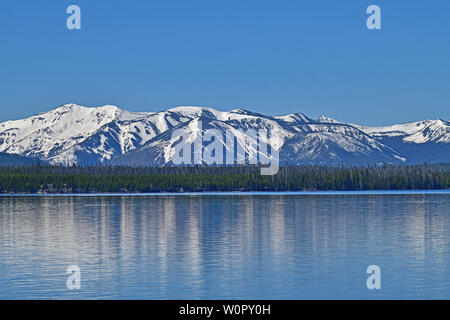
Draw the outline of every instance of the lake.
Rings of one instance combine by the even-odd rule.
[[[0,299],[319,299],[450,299],[450,191],[436,192],[276,193],[158,195],[20,196],[0,196]],[[381,290],[368,290],[366,269],[371,265],[378,265],[381,271]],[[69,290],[66,285],[68,265],[80,267],[80,289]]]

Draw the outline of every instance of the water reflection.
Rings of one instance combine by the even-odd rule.
[[[314,298],[449,298],[450,262],[449,256],[450,195],[374,195],[272,196],[257,195],[237,197],[229,196],[88,197],[62,197],[56,198],[0,197],[0,298],[142,298],[159,299],[236,298],[289,299]],[[365,269],[373,263],[382,267],[383,289],[376,292],[367,290]],[[80,265],[82,272],[82,290],[69,292],[65,286],[67,265]]]

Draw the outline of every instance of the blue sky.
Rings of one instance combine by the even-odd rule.
[[[281,1],[223,0],[159,1],[47,0],[33,1],[2,1],[0,8],[0,98],[0,121],[25,117],[71,102],[89,106],[112,104],[133,111],[156,111],[179,105],[201,105],[226,110],[238,107],[268,114],[302,112],[313,117],[323,114],[345,121],[374,125],[438,118],[450,119],[450,4],[449,0],[419,1],[339,1],[333,0]],[[366,28],[366,8],[371,4],[380,5],[382,12],[382,30],[371,31]],[[66,29],[66,8],[72,4],[80,5],[82,15],[82,30]]]

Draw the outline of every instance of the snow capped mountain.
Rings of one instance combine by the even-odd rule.
[[[280,156],[280,164],[356,164],[418,162],[448,162],[450,157],[450,135],[449,122],[441,120],[429,120],[386,127],[367,127],[343,123],[324,116],[312,119],[301,113],[297,113],[281,116],[269,116],[240,109],[234,109],[230,111],[219,111],[212,108],[198,107],[178,107],[159,112],[130,112],[114,106],[106,106],[90,108],[68,103],[54,110],[41,113],[25,119],[0,123],[0,152],[34,158],[56,164],[68,165],[75,163],[83,165],[100,163],[144,165],[171,165],[177,141],[172,137],[174,130],[180,129],[187,133],[192,141],[205,135],[206,131],[210,129],[218,130],[225,138],[226,132],[232,132],[236,139],[236,143],[250,153],[261,155],[260,150],[251,145],[246,145],[243,132],[252,129],[256,131],[263,129],[275,132],[279,138]],[[226,139],[219,139],[224,148],[228,148]]]
[[[393,126],[375,127],[369,127],[354,125],[359,129],[375,137],[401,137],[404,142],[408,142],[420,144],[429,142],[442,143],[450,143],[450,122],[439,119],[437,120],[427,120],[409,123],[392,125]]]
[[[109,160],[118,155],[134,149],[159,134],[177,125],[182,122],[192,120],[189,115],[184,116],[170,111],[162,113],[137,113],[125,111],[113,106],[106,106],[94,108],[89,108],[71,104],[66,104],[54,110],[42,113],[23,120],[10,121],[0,124],[0,152],[8,153],[43,159],[55,164],[70,164],[75,163],[88,164],[102,162]]]
[[[355,127],[337,122],[319,122],[299,113],[282,116],[267,116],[239,109],[228,112],[212,111],[208,109],[200,110],[196,109],[175,109],[176,111],[191,115],[195,113],[198,117],[177,127],[183,131],[189,133],[189,141],[194,141],[212,129],[218,130],[221,134],[220,142],[225,148],[229,147],[225,140],[227,131],[232,132],[236,139],[236,144],[248,154],[253,154],[259,157],[263,156],[256,145],[246,145],[244,133],[252,129],[256,131],[263,129],[275,132],[280,141],[280,164],[339,164],[343,163],[352,164],[358,164],[388,162],[399,162],[403,160],[397,152],[380,143]],[[154,138],[136,150],[123,154],[113,159],[112,164],[151,165],[159,166],[172,164],[172,160],[178,139],[172,136],[172,132],[168,131],[161,135]]]
[[[327,117],[323,115],[319,116],[316,120],[317,122],[324,123],[340,123],[340,122],[336,120],[329,117]]]
[[[450,162],[450,122],[439,119],[437,120],[428,120],[382,127],[370,127],[353,125],[382,143],[390,146],[403,155],[408,163],[422,163]]]
[[[0,124],[0,151],[13,154],[19,154],[24,156],[48,159],[54,162],[63,163],[71,159],[76,149],[75,146],[83,141],[88,137],[96,133],[101,127],[114,120],[122,111],[116,107],[108,106],[92,109],[71,104],[62,106],[52,111],[41,113],[26,119],[14,121],[10,121]]]

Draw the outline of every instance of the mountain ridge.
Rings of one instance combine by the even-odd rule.
[[[199,121],[202,125],[198,133],[203,135],[207,129],[215,129],[223,133],[228,129],[238,134],[247,130],[276,129],[282,141],[280,151],[280,163],[287,165],[316,164],[333,165],[342,164],[355,165],[360,164],[444,162],[450,161],[450,122],[442,119],[420,121],[381,127],[373,127],[347,123],[323,116],[313,119],[300,112],[286,115],[266,115],[242,109],[233,109],[229,111],[220,111],[213,108],[196,106],[180,106],[157,112],[131,112],[112,105],[97,107],[86,107],[75,104],[66,104],[52,110],[46,111],[24,119],[7,121],[0,124],[0,152],[38,159],[57,165],[82,164],[124,164],[158,166],[172,165],[171,158],[174,152],[174,143],[170,136],[175,129],[182,129],[193,136],[192,122]],[[245,150],[258,153],[258,150]]]

